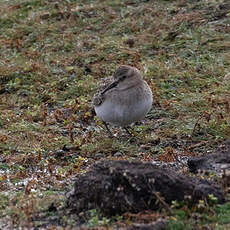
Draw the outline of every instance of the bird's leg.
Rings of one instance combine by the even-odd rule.
[[[129,127],[124,127],[124,128],[128,134],[132,137],[133,136],[130,132],[128,128]]]
[[[108,132],[110,137],[114,137],[113,136],[109,128],[108,127],[106,122],[102,121],[105,127]]]

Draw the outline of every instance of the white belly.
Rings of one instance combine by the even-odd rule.
[[[99,106],[95,106],[95,111],[98,117],[102,120],[106,122],[112,123],[112,124],[125,127],[125,126],[130,125],[130,124],[139,120],[143,119],[152,106],[152,96],[147,97],[149,98],[144,98],[141,100],[137,101],[124,105],[118,103],[114,103],[114,101],[106,100]]]

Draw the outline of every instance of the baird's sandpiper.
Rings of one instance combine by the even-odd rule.
[[[110,123],[114,125],[124,127],[127,131],[127,126],[134,122],[138,121],[144,118],[151,108],[153,99],[152,98],[152,92],[148,84],[144,81],[140,72],[137,68],[125,65],[122,65],[117,68],[112,76],[104,79],[100,85],[93,99],[94,108],[97,115],[103,122],[110,135],[112,135],[106,123]]]

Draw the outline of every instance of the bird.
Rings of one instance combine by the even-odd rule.
[[[98,88],[93,98],[93,103],[95,112],[97,116],[104,124],[108,132],[111,137],[113,136],[107,124],[108,123],[113,125],[122,127],[130,134],[128,127],[131,124],[140,120],[144,118],[145,116],[150,110],[152,106],[153,98],[151,89],[147,83],[143,78],[141,72],[136,68],[131,66],[125,65],[120,65],[115,71],[112,76],[102,79],[101,83]]]

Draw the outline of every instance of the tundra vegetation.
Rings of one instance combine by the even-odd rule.
[[[161,0],[157,1],[135,0],[16,0],[0,0],[0,227],[5,229],[59,226],[54,220],[59,210],[65,206],[65,193],[72,189],[75,177],[86,172],[89,166],[99,159],[122,160],[157,161],[166,167],[172,165],[180,173],[189,174],[185,163],[181,165],[178,159],[210,154],[230,137],[230,4],[228,0]],[[95,117],[91,101],[101,78],[110,76],[119,64],[131,65],[140,69],[154,94],[153,108],[144,121],[133,126],[131,131],[136,138],[131,138],[122,130],[116,127],[111,129],[117,138],[109,138],[100,120]],[[134,222],[148,222],[164,216],[168,221],[167,229],[213,229],[226,230],[230,228],[230,203],[228,198],[229,186],[225,186],[226,203],[221,205],[215,204],[215,197],[210,196],[211,203],[201,200],[196,206],[190,207],[184,202],[172,202],[169,213],[166,208],[150,213],[128,214],[111,218],[105,217],[97,210],[89,210],[87,223],[89,227],[113,228],[113,226],[127,226]],[[215,181],[222,185],[221,175],[211,173],[192,175]],[[62,214],[62,226],[72,227],[76,225],[75,220]]]

